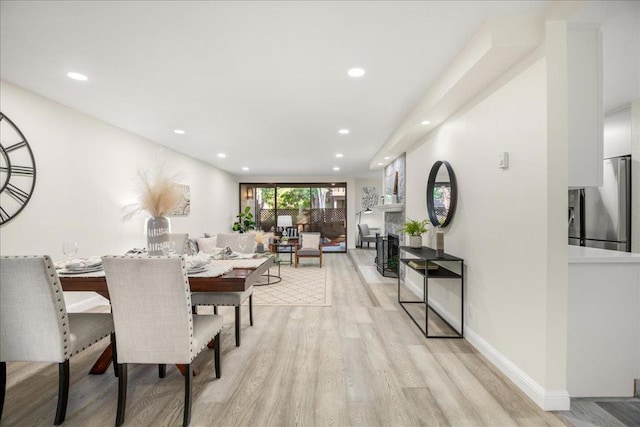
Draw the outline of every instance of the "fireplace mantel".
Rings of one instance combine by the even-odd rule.
[[[377,205],[376,208],[384,212],[402,212],[404,209],[404,204],[402,203],[395,203],[393,204],[387,204]]]

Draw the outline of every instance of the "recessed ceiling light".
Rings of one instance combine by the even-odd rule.
[[[185,131],[181,129],[174,129],[173,133],[181,135],[185,134]]]
[[[361,77],[365,74],[365,70],[361,68],[356,67],[348,70],[348,76],[356,78]]]
[[[385,165],[381,162],[378,162],[377,164],[378,166],[382,166]]]
[[[347,129],[340,129],[339,132],[340,134],[345,135],[350,133],[351,132]]]
[[[344,155],[342,153],[338,153],[334,156],[337,158],[342,158]]]
[[[75,72],[70,72],[66,74],[70,78],[79,81],[84,81],[88,80],[88,77],[85,75]]]
[[[224,153],[219,153],[216,155],[220,158],[225,158],[226,156],[226,154]]]
[[[249,167],[245,167],[247,166],[243,167],[242,168],[243,171],[248,171],[249,169]]]
[[[334,172],[335,171],[339,171],[340,169],[340,168],[336,166],[337,167],[333,167]]]
[[[390,158],[391,157],[388,156],[384,157],[384,160],[389,160]]]
[[[430,123],[430,121],[426,120],[424,120],[419,124],[424,125],[429,125]]]

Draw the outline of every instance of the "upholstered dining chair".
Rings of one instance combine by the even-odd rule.
[[[160,376],[163,377],[166,364],[185,364],[184,410],[183,425],[189,425],[191,413],[192,362],[211,340],[215,339],[215,365],[216,377],[220,379],[220,331],[223,325],[222,316],[192,316],[189,284],[183,256],[104,256],[103,261],[111,303],[118,345],[118,400],[116,426],[122,425],[125,417],[127,386],[127,365],[131,363],[160,364]]]
[[[188,233],[170,233],[169,236],[170,242],[173,246],[174,252],[177,255],[190,254],[189,237]]]
[[[2,256],[0,260],[0,375],[2,398],[0,402],[0,420],[2,415],[6,390],[6,362],[18,361],[27,362],[57,362],[59,374],[58,397],[54,425],[61,425],[65,419],[69,392],[70,372],[69,358],[111,334],[113,339],[114,327],[112,315],[108,313],[67,313],[61,285],[57,273],[49,256],[32,256],[12,257]]]
[[[299,234],[298,245],[295,246],[295,260],[294,264],[297,269],[299,258],[307,258],[311,257],[315,258],[319,258],[319,267],[322,268],[322,258],[323,254],[321,240],[321,233],[317,232],[303,232]]]
[[[200,306],[213,306],[214,310],[214,314],[218,314],[218,306],[235,306],[235,336],[236,346],[240,346],[241,340],[241,308],[244,301],[249,300],[248,304],[249,308],[250,325],[253,326],[253,285],[250,288],[242,292],[196,292],[191,295],[192,303],[195,307]]]

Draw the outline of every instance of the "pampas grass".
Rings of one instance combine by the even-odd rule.
[[[175,207],[181,199],[182,195],[182,190],[178,182],[179,174],[171,175],[167,174],[163,164],[155,172],[145,171],[138,171],[139,182],[138,183],[138,189],[139,202],[124,207],[125,213],[122,219],[127,220],[140,213],[146,212],[153,217],[160,217],[169,214]]]

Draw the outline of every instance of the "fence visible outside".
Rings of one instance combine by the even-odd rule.
[[[258,229],[265,231],[275,230],[277,226],[277,216],[288,215],[292,217],[292,223],[296,226],[302,226],[300,231],[313,232],[321,232],[324,239],[325,243],[336,244],[341,242],[345,242],[346,224],[346,208],[313,208],[311,209],[270,209],[260,209],[256,219]]]

